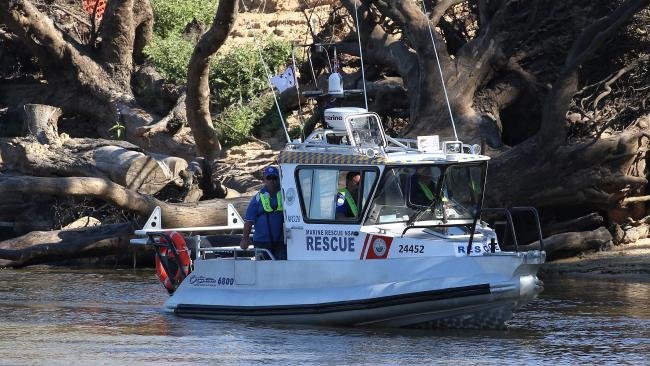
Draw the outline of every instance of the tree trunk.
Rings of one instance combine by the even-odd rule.
[[[13,169],[23,174],[42,176],[74,176],[107,178],[114,182],[123,186],[143,193],[154,194],[170,183],[180,186],[182,182],[179,176],[180,171],[186,169],[188,165],[186,161],[180,158],[157,155],[146,155],[136,146],[118,141],[79,139],[57,140],[57,144],[49,145],[43,145],[28,138],[5,139],[0,146],[0,155],[4,168]]]
[[[560,233],[572,231],[582,231],[591,230],[602,225],[605,219],[600,215],[596,213],[591,213],[591,214],[584,216],[571,220],[547,225],[543,230],[544,237]]]
[[[39,143],[44,144],[53,144],[57,143],[59,139],[58,128],[58,120],[63,111],[59,108],[46,105],[36,104],[26,104],[24,107],[24,113],[25,129],[30,135],[34,136]]]
[[[158,192],[168,184],[172,182],[179,186],[183,183],[179,177],[180,171],[184,170],[188,167],[188,163],[183,159],[172,157],[166,157],[158,155],[146,155],[140,152],[125,149],[115,146],[104,146],[94,150],[93,154],[94,166],[103,172],[107,174],[110,180],[127,188],[146,194],[154,194]]]
[[[209,65],[211,56],[222,46],[234,24],[237,15],[239,0],[220,0],[216,14],[210,29],[203,35],[194,49],[188,67],[187,115],[188,121],[196,141],[198,153],[211,161],[221,152],[221,146],[213,127],[209,109]]]
[[[493,207],[499,204],[506,207],[517,205],[532,205],[540,208],[561,207],[565,210],[607,210],[619,206],[626,193],[633,194],[643,188],[648,183],[645,177],[636,176],[630,168],[631,164],[645,156],[648,144],[647,134],[630,131],[611,138],[578,144],[561,146],[553,154],[552,158],[530,146],[528,151],[522,148],[513,149],[490,162],[486,191],[486,204]],[[515,189],[503,189],[508,186]]]
[[[115,130],[124,132],[123,136],[132,143],[150,151],[187,158],[194,157],[194,143],[189,129],[182,129],[171,134],[157,134],[144,139],[137,129],[156,122],[160,118],[137,105],[130,86],[134,53],[142,51],[137,49],[148,33],[152,22],[148,16],[133,17],[133,8],[150,8],[147,0],[110,2],[103,20],[102,46],[99,53],[88,52],[79,45],[68,41],[58,28],[29,1],[8,0],[0,2],[0,13],[5,14],[5,22],[9,30],[15,33],[36,58],[48,81],[48,85],[52,88],[50,101],[43,101],[63,108],[67,112],[85,115],[96,124],[98,132],[105,137],[109,137],[109,131]],[[42,99],[40,95],[36,94],[29,98]],[[135,35],[136,28],[145,35]],[[134,44],[137,37],[138,45]]]

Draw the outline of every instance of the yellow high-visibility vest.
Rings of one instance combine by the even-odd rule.
[[[427,198],[428,199],[432,201],[434,196],[433,194],[427,185],[424,184],[420,181],[418,181],[418,184],[420,188]]]
[[[263,208],[265,212],[269,213],[274,211],[271,205],[270,199],[270,195],[268,192],[262,193],[260,191],[260,200],[262,204]],[[277,207],[275,211],[283,211],[282,197],[280,191],[278,191],[276,195],[277,203]]]

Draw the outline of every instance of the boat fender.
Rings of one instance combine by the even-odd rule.
[[[158,253],[155,257],[156,274],[160,281],[170,294],[172,294],[185,277],[190,273],[191,260],[189,250],[183,236],[179,233],[175,231],[165,233],[171,240],[174,247],[178,255],[176,255],[170,248],[164,247],[158,248]],[[166,243],[167,239],[162,235],[160,238],[161,243]]]

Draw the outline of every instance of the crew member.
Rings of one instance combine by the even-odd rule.
[[[359,214],[359,207],[357,201],[361,176],[360,172],[356,171],[347,172],[346,179],[346,187],[339,189],[336,199],[336,218],[356,218]]]
[[[433,201],[436,192],[435,183],[432,179],[428,168],[420,168],[410,177],[410,203],[415,205],[424,206],[429,206]]]
[[[247,209],[244,220],[243,236],[240,243],[241,249],[247,249],[251,243],[250,234],[254,225],[255,230],[252,241],[256,248],[261,248],[269,250],[276,259],[287,259],[286,246],[284,242],[283,227],[284,216],[278,169],[273,166],[267,166],[263,171],[264,186],[260,190],[251,200]]]

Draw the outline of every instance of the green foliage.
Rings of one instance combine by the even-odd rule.
[[[270,129],[279,127],[279,118],[271,96],[267,93],[268,89],[267,72],[276,73],[281,72],[289,64],[291,47],[289,42],[269,37],[264,39],[258,39],[259,46],[253,42],[239,45],[225,53],[217,55],[212,61],[210,67],[211,109],[215,111],[223,111],[216,120],[217,128],[225,144],[230,146],[247,141],[255,126],[263,123],[265,127]],[[186,83],[187,67],[195,46],[181,35],[185,26],[195,18],[207,28],[215,15],[218,0],[151,0],[154,11],[154,36],[151,43],[145,49],[145,53],[159,71],[169,80],[179,84]],[[261,52],[270,71],[267,71],[261,61],[258,46],[262,48]]]
[[[186,80],[187,68],[194,46],[191,42],[182,36],[182,30],[195,18],[207,28],[215,15],[218,2],[217,0],[151,0],[154,13],[154,34],[150,43],[145,48],[144,52],[153,63],[156,68],[168,79],[176,83],[183,84]]]
[[[217,120],[217,129],[220,133],[224,145],[233,146],[246,142],[253,131],[255,127],[264,126],[265,131],[275,131],[281,124],[273,98],[268,92],[267,72],[261,62],[258,48],[254,43],[236,47],[226,54],[219,57],[211,64],[210,78],[212,97],[212,102],[216,110],[223,109]],[[272,72],[280,72],[286,66],[290,55],[291,47],[288,42],[270,38],[263,41],[262,52],[265,61]]]
[[[112,133],[115,139],[121,139],[126,129],[124,125],[123,125],[118,121],[114,122],[116,123],[107,131]]]
[[[233,49],[226,54],[221,56],[211,65],[210,78],[213,101],[219,108],[235,103],[242,104],[258,95],[263,91],[268,89],[267,74],[260,59],[258,46],[254,44],[244,44]],[[272,73],[281,72],[290,58],[291,46],[289,42],[273,38],[268,38],[260,41],[264,59]]]
[[[183,84],[186,82],[187,72],[187,67],[193,51],[194,45],[183,37],[179,34],[171,34],[166,39],[155,34],[150,44],[145,47],[144,52],[153,63],[157,69],[168,79],[176,83]]]
[[[302,126],[294,126],[290,128],[289,129],[288,134],[292,140],[296,139],[304,137],[303,136],[303,131]]]
[[[173,34],[180,34],[188,23],[194,18],[203,24],[206,29],[211,23],[216,13],[218,0],[152,0],[152,4],[154,15],[154,32],[162,38],[166,38]]]
[[[229,146],[239,145],[247,141],[257,123],[268,124],[273,124],[272,119],[273,111],[276,111],[272,95],[266,94],[258,97],[255,97],[247,103],[236,103],[226,108],[218,117],[216,128],[221,138],[224,145]]]

